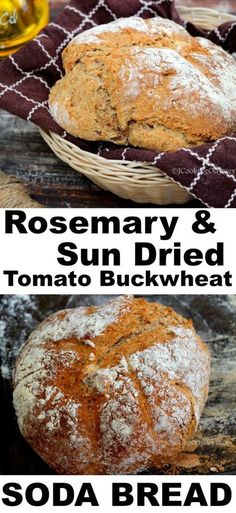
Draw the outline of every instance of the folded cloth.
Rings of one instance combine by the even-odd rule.
[[[48,95],[51,87],[63,74],[63,68],[61,58],[61,53],[64,48],[74,36],[83,31],[97,25],[110,22],[120,17],[136,15],[147,18],[157,15],[174,20],[178,23],[183,24],[192,35],[206,37],[232,54],[236,51],[236,22],[225,23],[216,29],[210,32],[202,30],[192,24],[181,20],[175,8],[174,0],[72,0],[64,9],[57,19],[55,23],[50,23],[35,39],[28,43],[20,50],[0,63],[0,107],[20,117],[33,122],[45,130],[52,131],[71,141],[82,149],[109,159],[116,159],[148,162],[160,169],[173,180],[185,188],[208,206],[219,207],[236,207],[236,133],[212,143],[203,145],[189,149],[183,149],[173,152],[160,153],[132,147],[121,147],[111,143],[103,143],[91,142],[71,137],[58,126],[52,118],[48,109]]]

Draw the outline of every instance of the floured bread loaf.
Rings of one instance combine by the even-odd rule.
[[[176,458],[196,429],[208,393],[209,371],[209,355],[207,347],[196,334],[191,321],[186,320],[172,310],[159,304],[129,297],[119,297],[102,306],[78,308],[59,312],[46,319],[31,335],[20,354],[17,361],[14,384],[14,405],[21,433],[40,456],[59,473],[78,474],[105,474],[134,473],[152,466],[159,466]]]
[[[93,28],[75,37],[63,51],[63,62],[66,74],[51,90],[49,101],[50,112],[58,124],[71,135],[89,140],[97,140],[112,141],[118,144],[132,145],[148,149],[165,151],[197,145],[207,141],[212,141],[236,130],[236,61],[222,49],[206,39],[191,36],[184,28],[169,20],[158,17],[145,20],[137,17],[131,17]]]

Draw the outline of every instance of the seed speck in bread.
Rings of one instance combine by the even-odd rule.
[[[63,53],[63,63],[66,74],[51,90],[49,101],[50,112],[57,123],[71,135],[89,140],[113,141],[118,144],[131,145],[151,150],[170,151],[212,141],[234,132],[236,128],[236,63],[232,56],[207,39],[192,36],[181,26],[172,21],[158,17],[144,20],[138,17],[124,18],[105,25],[97,26],[78,35],[68,44]]]
[[[208,394],[210,357],[207,347],[197,335],[190,321],[186,320],[171,309],[156,303],[124,296],[115,299],[102,306],[83,307],[58,312],[48,318],[33,331],[18,357],[14,382],[14,405],[21,433],[40,456],[59,473],[72,474],[121,474],[133,473],[170,462],[179,455],[195,431]]]

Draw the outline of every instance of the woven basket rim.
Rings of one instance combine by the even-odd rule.
[[[212,15],[225,18],[226,17],[236,21],[236,15],[227,12],[221,11],[216,10],[218,9],[214,9],[209,7],[205,7],[201,6],[195,7],[186,6],[181,4],[177,7],[177,11],[187,12],[189,13],[193,12],[194,13],[198,13],[202,12],[204,14],[208,14],[212,16]]]

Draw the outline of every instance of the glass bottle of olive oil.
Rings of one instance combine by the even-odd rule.
[[[36,36],[39,31],[48,23],[49,15],[49,9],[48,0],[0,0],[0,58],[6,56],[15,51],[26,42]]]

